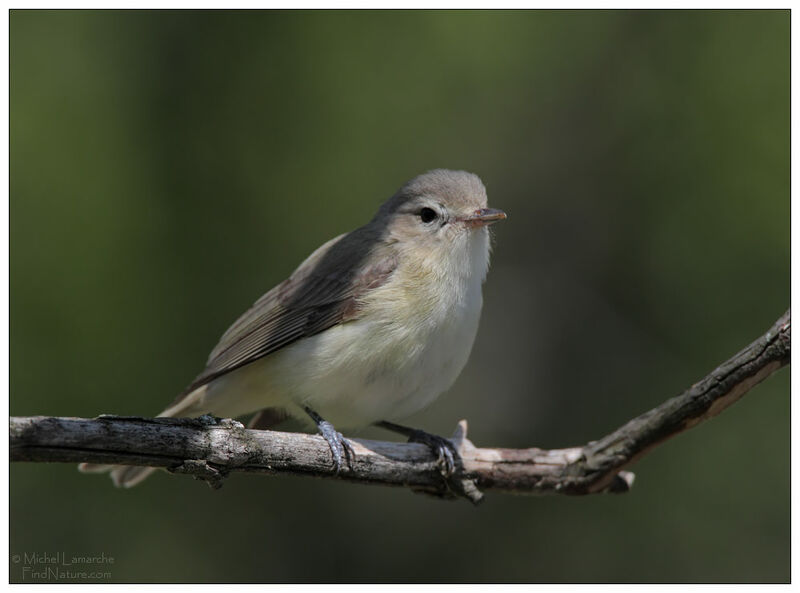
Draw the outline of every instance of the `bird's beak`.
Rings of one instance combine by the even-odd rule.
[[[469,227],[476,227],[487,226],[496,222],[506,219],[507,215],[502,210],[487,208],[477,210],[463,220]]]

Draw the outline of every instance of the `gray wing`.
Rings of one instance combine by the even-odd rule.
[[[379,234],[370,231],[367,226],[337,237],[322,246],[306,259],[289,278],[265,294],[227,330],[211,353],[205,369],[172,404],[179,402],[186,394],[218,377],[259,359],[302,338],[311,336],[340,323],[357,318],[359,311],[359,298],[372,289],[384,283],[395,269],[396,260],[391,250],[381,242]]]

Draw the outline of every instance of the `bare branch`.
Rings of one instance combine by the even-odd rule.
[[[476,448],[467,438],[467,422],[461,420],[452,439],[460,454],[456,475],[446,484],[428,448],[421,444],[383,442],[351,439],[356,456],[351,465],[335,476],[327,443],[318,435],[249,430],[237,421],[211,418],[181,419],[102,416],[95,419],[48,417],[10,417],[11,461],[126,464],[161,467],[173,472],[193,475],[217,488],[231,471],[334,477],[355,482],[402,486],[443,496],[463,496],[477,503],[483,497],[479,489],[529,494],[623,492],[631,487],[634,475],[624,470],[664,441],[720,413],[756,385],[790,361],[791,322],[789,310],[765,334],[680,395],[634,419],[607,436],[580,447],[553,450],[531,449]]]

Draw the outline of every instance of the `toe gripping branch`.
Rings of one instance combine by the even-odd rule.
[[[331,423],[325,420],[309,407],[303,408],[315,423],[321,435],[328,443],[332,456],[334,475],[338,474],[342,467],[343,460],[347,461],[347,465],[352,468],[352,463],[355,455],[351,445],[334,427]]]
[[[463,474],[463,465],[460,453],[454,442],[463,442],[466,438],[466,421],[459,423],[452,440],[417,429],[411,428],[385,421],[381,421],[376,425],[407,437],[409,442],[424,444],[431,449],[443,480],[443,488],[433,490],[418,488],[413,491],[445,499],[466,498],[476,505],[482,502],[484,495],[478,488],[475,480],[467,477]]]

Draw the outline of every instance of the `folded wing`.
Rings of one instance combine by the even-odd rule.
[[[264,295],[227,330],[211,353],[205,369],[171,405],[176,404],[187,394],[218,377],[266,356],[302,338],[314,335],[335,325],[358,318],[361,298],[370,290],[380,286],[389,278],[396,267],[396,260],[391,249],[372,228],[363,227],[351,233],[339,236],[323,245],[304,261],[290,277]]]

